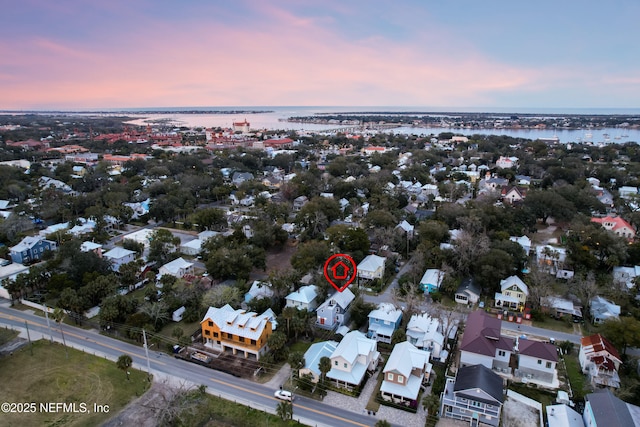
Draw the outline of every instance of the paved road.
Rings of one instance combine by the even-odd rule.
[[[542,338],[546,340],[553,338],[558,342],[565,341],[569,341],[575,344],[580,344],[581,335],[560,332],[532,326],[524,325],[519,325],[512,322],[502,321],[502,329],[520,334],[528,335]]]
[[[268,387],[174,358],[161,352],[149,351],[150,373],[156,378],[168,378],[173,383],[181,384],[206,385],[209,393],[236,402],[273,413],[279,401],[273,397],[274,390]],[[122,353],[130,354],[136,368],[147,371],[147,362],[144,349],[100,334],[94,331],[88,331],[63,324],[62,328],[67,345],[115,361]],[[365,414],[359,414],[299,396],[294,403],[294,418],[307,425],[347,427],[360,426],[372,426],[377,420]],[[25,330],[25,321],[27,322],[32,339],[39,338],[49,339],[50,335],[45,319],[28,312],[17,311],[2,305],[0,309],[0,324],[21,330]],[[56,342],[62,342],[59,325],[52,323],[51,335]]]

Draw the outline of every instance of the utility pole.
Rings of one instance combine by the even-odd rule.
[[[33,345],[30,338],[30,335],[27,321],[25,319],[25,325],[27,333],[29,344],[29,345],[31,356],[33,356]]]
[[[47,325],[50,335],[50,343],[53,343],[53,339],[51,327],[50,322],[48,315],[48,309],[46,305],[44,305],[44,309]]]
[[[148,348],[147,342],[145,329],[143,328],[142,330],[143,334],[144,346],[146,357],[147,364],[148,380],[150,379],[150,362]]]

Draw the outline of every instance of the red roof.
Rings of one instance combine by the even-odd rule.
[[[614,231],[620,228],[628,228],[633,230],[633,228],[630,223],[629,223],[622,218],[617,216],[608,216],[601,218],[591,218],[591,222],[602,224],[609,222],[614,223],[612,230]]]
[[[620,356],[615,347],[605,338],[599,334],[595,334],[590,336],[584,337],[581,340],[581,347],[592,347],[594,354],[602,351],[607,351],[608,353],[619,361],[621,361]]]

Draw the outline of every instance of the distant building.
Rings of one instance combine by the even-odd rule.
[[[42,237],[36,236],[27,236],[20,241],[17,245],[9,248],[12,261],[19,264],[29,263],[41,259],[46,251],[52,251],[57,249],[57,243],[54,241],[47,240]]]
[[[633,240],[635,236],[635,230],[633,226],[622,218],[617,216],[608,216],[601,218],[595,217],[591,218],[591,222],[593,222],[601,224],[603,228],[614,233],[618,236],[629,240]]]

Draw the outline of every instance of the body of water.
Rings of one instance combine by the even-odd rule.
[[[319,113],[346,113],[361,112],[374,113],[397,112],[425,112],[435,116],[439,110],[442,114],[451,116],[457,113],[493,113],[498,116],[525,114],[547,117],[551,115],[640,115],[640,109],[589,109],[585,108],[563,109],[527,109],[523,108],[503,109],[487,109],[475,108],[455,109],[420,107],[279,107],[256,106],[254,107],[205,107],[126,109],[117,112],[139,117],[129,123],[140,125],[163,121],[177,126],[196,127],[216,127],[231,128],[233,122],[247,120],[253,129],[279,130],[304,132],[323,131],[340,127],[335,125],[287,122],[286,118],[300,116],[312,116]],[[640,142],[640,129],[632,128],[574,129],[469,129],[434,127],[400,127],[387,131],[404,134],[429,135],[444,132],[453,132],[460,135],[482,134],[487,135],[503,135],[527,139],[550,138],[557,137],[561,143],[578,142],[611,143]],[[200,114],[186,113],[195,110],[215,110],[219,112],[214,114]],[[237,111],[247,111],[241,114]],[[248,111],[258,111],[256,114]],[[155,113],[146,113],[145,110]]]

